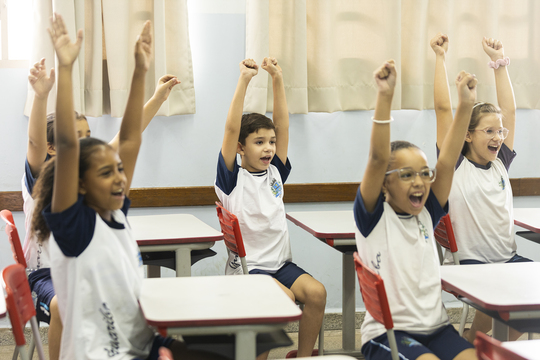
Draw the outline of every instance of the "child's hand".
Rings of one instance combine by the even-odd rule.
[[[463,103],[467,103],[474,104],[476,100],[476,90],[477,80],[475,76],[466,72],[462,70],[458,75],[456,81],[456,85],[458,92],[459,101]]]
[[[71,43],[66,26],[61,15],[55,13],[51,20],[51,28],[47,29],[50,35],[58,60],[59,66],[69,66],[73,64],[78,56],[81,46],[83,38],[83,31],[78,29],[77,35],[77,39],[75,43]]]
[[[258,68],[259,68],[255,61],[252,59],[244,59],[240,64],[240,70],[241,76],[246,77],[250,80],[253,77],[258,74]]]
[[[163,346],[159,348],[159,355],[158,360],[174,360],[171,350]]]
[[[433,37],[430,41],[430,45],[435,53],[435,54],[440,56],[444,56],[448,50],[449,40],[447,35],[442,33],[440,33]]]
[[[150,21],[146,21],[140,34],[137,39],[135,47],[135,62],[136,68],[141,70],[148,71],[152,57],[152,40],[151,23]]]
[[[55,72],[54,68],[51,69],[49,75],[47,75],[47,71],[45,65],[45,58],[43,58],[38,62],[33,65],[35,66],[30,69],[30,74],[28,75],[28,79],[34,91],[36,96],[41,96],[39,97],[47,96],[54,84],[55,80]]]
[[[391,59],[386,62],[373,73],[375,80],[377,84],[379,93],[389,94],[389,95],[393,94],[396,83],[397,73],[395,67],[395,62]]]
[[[504,58],[504,50],[502,42],[496,39],[484,37],[482,41],[483,48],[486,53],[491,59],[493,61]]]
[[[277,75],[281,75],[282,74],[282,70],[278,63],[276,59],[272,57],[265,57],[261,65],[261,67],[265,70],[273,77]]]
[[[182,82],[175,76],[168,74],[161,77],[158,82],[154,95],[155,98],[163,102],[166,101],[173,87]]]

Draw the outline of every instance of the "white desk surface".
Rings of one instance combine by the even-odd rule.
[[[441,266],[440,269],[443,288],[458,293],[488,310],[507,312],[517,311],[540,310],[540,263],[530,262],[526,263],[498,264],[467,265],[463,266]]]
[[[355,234],[356,226],[352,210],[346,211],[319,211],[297,212],[291,212],[287,213],[287,218],[291,221],[305,230],[317,238],[353,239],[355,238]]]
[[[134,236],[139,246],[148,245],[160,245],[201,242],[211,242],[223,240],[223,236],[221,232],[208,225],[191,214],[164,214],[161,215],[128,216],[128,221],[133,231]]]
[[[538,233],[540,233],[540,208],[514,208],[514,223],[519,226],[531,231]]]
[[[526,340],[522,341],[503,342],[503,347],[504,347],[530,360],[540,360],[540,340]]]
[[[139,302],[145,317],[150,325],[167,328],[174,328],[210,326],[221,326],[275,324],[284,323],[300,319],[302,313],[298,306],[286,295],[272,278],[266,275],[233,275],[229,276],[217,276],[144,279]]]

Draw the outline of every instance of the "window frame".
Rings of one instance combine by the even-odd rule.
[[[3,2],[0,3],[0,7],[1,45],[1,49],[0,68],[27,68],[30,60],[13,60],[9,59],[8,40],[8,10],[7,3]]]

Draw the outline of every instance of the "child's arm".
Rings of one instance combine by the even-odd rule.
[[[448,134],[442,144],[439,144],[440,148],[440,152],[436,166],[436,179],[431,187],[437,199],[442,207],[446,205],[450,191],[456,163],[459,157],[466,135],[473,107],[476,100],[476,88],[477,80],[474,76],[463,71],[461,71],[456,80],[459,100],[454,119],[449,127]]]
[[[252,78],[258,73],[258,66],[253,59],[245,59],[240,64],[240,75],[236,89],[229,110],[227,117],[224,136],[221,151],[225,164],[230,171],[233,171],[236,158],[242,116],[245,96],[247,87]]]
[[[374,121],[372,127],[369,158],[365,173],[360,186],[360,191],[365,207],[368,212],[373,212],[378,199],[380,195],[390,157],[390,121],[383,123],[378,123]],[[378,89],[374,116],[373,119],[383,121],[391,119],[390,111],[396,80],[396,71],[393,59],[389,60],[374,72],[374,77],[376,81]]]
[[[176,76],[172,75],[163,75],[159,80],[155,91],[153,95],[147,102],[143,107],[142,124],[142,133],[144,131],[154,117],[161,106],[167,99],[172,89],[175,85],[180,84],[180,80],[178,80]],[[109,144],[114,149],[118,152],[119,144],[119,133],[117,133],[113,139]]]
[[[29,82],[33,89],[35,94],[28,125],[28,135],[27,158],[33,177],[37,177],[46,158],[47,152],[47,129],[46,125],[47,105],[48,96],[55,82],[55,72],[53,67],[48,76],[45,64],[45,58],[43,58],[30,69],[30,73],[28,77]]]
[[[434,89],[434,104],[437,122],[437,145],[440,149],[452,122],[452,112],[450,92],[445,61],[445,58],[449,43],[448,36],[444,34],[440,33],[430,40],[430,44],[436,55]]]
[[[499,66],[498,69],[494,69],[497,95],[498,104],[501,109],[503,117],[502,120],[503,126],[509,130],[508,137],[503,141],[511,151],[513,149],[515,130],[515,123],[516,107],[513,89],[508,73],[507,66]],[[504,58],[504,50],[503,45],[499,40],[484,37],[482,41],[483,49],[493,62]]]
[[[126,108],[119,132],[119,148],[118,152],[123,164],[124,170],[127,180],[125,191],[127,197],[128,196],[138,154],[142,139],[142,124],[144,97],[145,75],[150,65],[152,54],[152,41],[151,24],[148,20],[144,25],[135,45],[135,67],[132,80],[130,92],[126,106]]]
[[[285,93],[282,70],[275,58],[264,58],[261,67],[269,73],[272,78],[274,103],[273,104],[273,121],[275,126],[276,138],[276,154],[284,164],[286,164],[288,151],[289,131],[289,116]]]
[[[76,43],[71,43],[66,27],[60,15],[54,13],[54,17],[51,21],[51,26],[48,30],[55,49],[58,61],[58,84],[55,127],[56,159],[51,212],[54,213],[61,212],[74,204],[78,199],[79,176],[79,142],[76,130],[73,102],[72,83],[72,68],[81,48],[83,36],[82,30],[78,30]]]

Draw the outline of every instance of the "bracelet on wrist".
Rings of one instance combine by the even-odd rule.
[[[372,116],[372,120],[374,123],[381,124],[386,124],[390,123],[394,121],[393,117],[389,117],[391,118],[387,120],[377,120],[373,117]]]
[[[488,62],[488,67],[493,69],[497,69],[501,66],[506,66],[510,64],[510,58],[508,57],[504,57],[504,58],[493,61]]]

